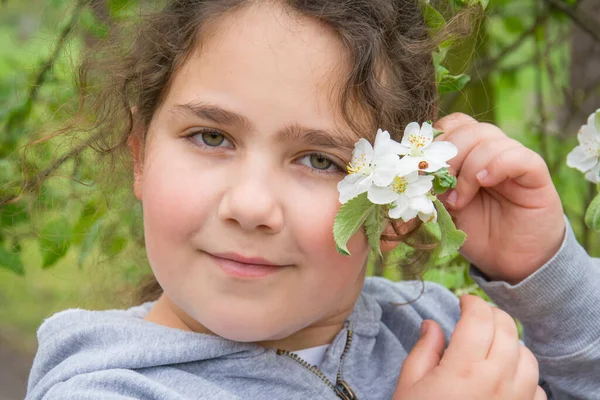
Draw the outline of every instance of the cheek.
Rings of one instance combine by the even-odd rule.
[[[218,191],[216,186],[219,181],[217,173],[201,173],[209,170],[200,168],[190,159],[179,151],[171,151],[167,145],[160,150],[149,154],[149,159],[144,171],[142,186],[144,221],[147,245],[149,253],[154,249],[166,249],[181,245],[203,226],[215,204]],[[205,190],[208,186],[215,190]]]
[[[334,184],[333,187],[319,188],[311,188],[311,190],[304,190],[305,196],[298,195],[294,202],[296,209],[291,214],[295,219],[292,224],[297,230],[295,235],[304,253],[316,258],[332,268],[327,269],[336,274],[340,268],[354,270],[353,265],[360,270],[366,259],[369,249],[367,240],[363,230],[359,230],[350,240],[348,245],[351,255],[350,257],[337,253],[333,232],[334,221],[340,206],[337,189]]]

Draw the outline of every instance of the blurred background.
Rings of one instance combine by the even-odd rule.
[[[36,350],[36,330],[44,319],[57,311],[72,307],[100,309],[133,305],[136,287],[149,270],[144,257],[140,207],[132,199],[126,168],[121,176],[98,176],[98,159],[89,145],[89,135],[56,135],[55,139],[25,146],[55,133],[76,114],[78,93],[74,80],[82,53],[104,39],[123,22],[135,21],[140,11],[152,10],[159,2],[147,0],[0,0],[0,400],[23,399],[31,361]],[[596,189],[585,181],[582,174],[565,166],[566,155],[576,144],[576,133],[589,114],[600,107],[600,0],[492,0],[486,1],[442,0],[423,4],[430,27],[444,22],[448,9],[478,3],[488,5],[485,14],[473,21],[473,35],[450,49],[440,68],[441,115],[458,110],[500,126],[505,132],[541,154],[546,160],[578,238],[591,254],[600,255],[597,235],[583,225],[583,214]],[[458,254],[441,260],[432,260],[423,278],[440,282],[457,293],[480,293],[466,274],[467,263]],[[381,263],[372,264],[370,273],[397,279],[411,277]],[[402,247],[390,260],[406,257],[412,249]],[[124,184],[117,187],[99,184],[114,179]]]

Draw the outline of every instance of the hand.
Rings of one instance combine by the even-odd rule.
[[[560,199],[551,179],[547,166],[540,156],[517,141],[508,137],[498,128],[489,124],[478,122],[465,114],[453,114],[439,120],[435,127],[445,132],[436,139],[450,141],[458,147],[458,155],[449,161],[451,173],[457,174],[457,187],[442,199],[455,220],[458,228],[466,232],[469,237],[460,252],[491,280],[501,280],[516,284],[530,275],[546,263],[559,249],[564,237],[565,225]]]
[[[542,388],[538,386],[539,370],[537,361],[532,353],[518,341],[518,332],[513,319],[503,311],[489,305],[481,299],[474,296],[462,296],[461,301],[462,315],[451,338],[448,348],[444,354],[444,338],[441,328],[434,321],[425,321],[426,330],[408,356],[403,366],[393,400],[431,400],[435,399],[462,400],[544,400],[548,398]]]

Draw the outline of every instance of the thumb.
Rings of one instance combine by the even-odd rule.
[[[445,338],[441,327],[435,322],[431,320],[425,320],[421,326],[421,336],[410,352],[403,365],[398,383],[397,392],[402,389],[411,387],[422,379],[436,367],[438,366],[443,354],[445,347]]]

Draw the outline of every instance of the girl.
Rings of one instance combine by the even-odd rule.
[[[378,126],[397,135],[410,122],[435,118],[435,84],[430,42],[416,0],[325,1],[176,0],[142,26],[121,69],[107,76],[118,91],[102,105],[110,111],[100,123],[118,123],[118,111],[132,117],[121,141],[129,145],[134,165],[134,194],[143,203],[145,243],[151,267],[161,290],[155,300],[127,310],[102,311],[67,310],[50,318],[38,329],[39,348],[29,380],[27,399],[465,399],[600,399],[600,266],[578,244],[564,218],[559,198],[541,158],[497,129],[460,114],[441,119],[436,125],[460,152],[450,163],[459,180],[456,189],[444,200],[469,238],[462,252],[473,264],[472,275],[498,305],[523,321],[527,348],[519,344],[516,327],[509,315],[472,296],[457,299],[445,289],[430,283],[417,301],[398,307],[420,296],[415,285],[365,277],[369,244],[361,231],[349,240],[350,258],[337,254],[332,235],[333,220],[340,206],[336,186],[343,177],[355,142],[362,136],[372,141]],[[394,246],[384,240],[384,250]]]

